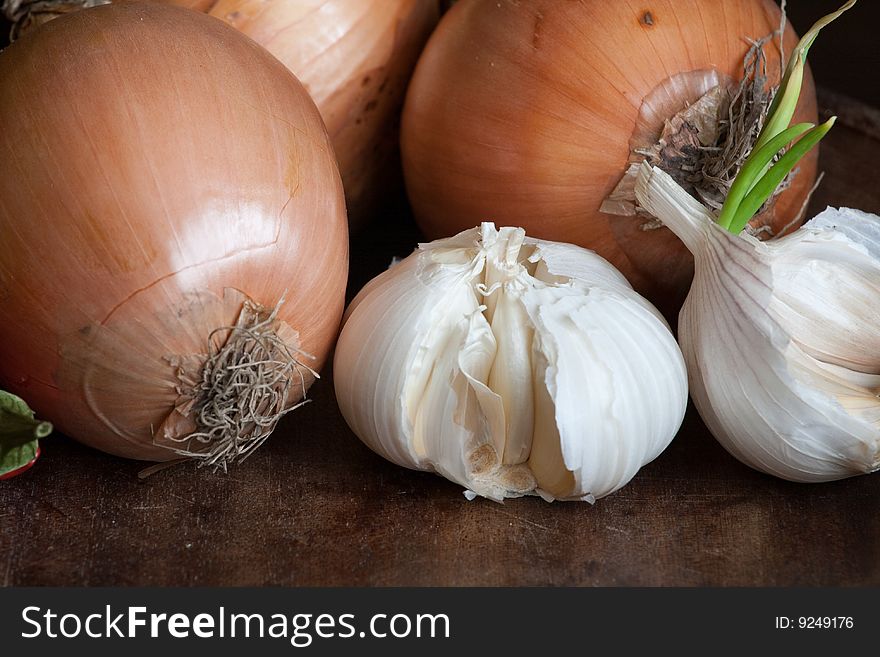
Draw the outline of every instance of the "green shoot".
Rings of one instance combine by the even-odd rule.
[[[843,13],[853,7],[857,0],[850,0],[836,11],[819,19],[801,39],[791,54],[782,80],[779,89],[772,102],[768,112],[768,119],[759,136],[754,148],[758,149],[788,126],[793,116],[800,94],[808,51],[823,28],[835,20]]]
[[[834,118],[816,128],[810,124],[799,124],[793,127],[789,127],[799,100],[808,52],[822,28],[829,24],[854,5],[857,0],[849,0],[838,10],[818,20],[800,40],[790,57],[781,83],[768,111],[768,117],[749,156],[746,160],[733,183],[718,218],[718,224],[736,235],[740,232],[804,155],[823,138],[834,123]],[[771,161],[786,145],[802,135],[801,139],[770,168]]]
[[[768,117],[761,131],[755,144],[754,149],[760,148],[768,143],[774,137],[782,132],[791,123],[799,98],[802,86],[805,61],[797,58],[794,52],[791,57],[796,60],[795,66],[788,69],[768,111]]]
[[[763,175],[778,152],[794,139],[815,127],[813,123],[802,123],[786,129],[775,136],[760,148],[756,148],[744,164],[731,186],[724,205],[717,221],[724,229],[730,229],[742,201],[757,181],[759,177]]]
[[[742,231],[751,219],[803,156],[817,144],[831,128],[836,120],[835,116],[824,123],[811,129],[786,152],[759,180],[741,202],[731,223],[727,230],[736,234]]]

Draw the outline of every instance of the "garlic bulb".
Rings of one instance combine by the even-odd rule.
[[[718,226],[711,214],[659,169],[643,166],[635,191],[640,202],[676,233],[695,256],[696,276],[679,318],[679,339],[688,365],[691,393],[697,409],[712,433],[731,454],[755,469],[793,481],[829,481],[880,469],[880,217],[855,210],[828,208],[790,236],[762,242],[747,234],[734,235]]]
[[[687,400],[686,375],[680,349],[659,313],[632,289],[620,273],[595,253],[574,246],[526,238],[522,228],[502,228],[486,223],[452,237],[421,245],[412,255],[371,281],[351,303],[336,350],[334,374],[338,404],[349,426],[371,449],[401,466],[435,472],[466,487],[468,496],[479,495],[495,500],[532,493],[551,499],[593,500],[618,490],[669,444],[682,422]]]

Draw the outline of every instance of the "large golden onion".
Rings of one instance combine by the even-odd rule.
[[[278,316],[260,331],[272,333],[299,363],[287,371],[293,384],[282,402],[286,409],[299,400],[332,347],[342,310],[347,270],[347,230],[342,188],[331,144],[315,106],[295,77],[263,48],[223,23],[184,9],[139,3],[117,3],[66,15],[31,32],[0,54],[0,236],[0,386],[26,398],[38,413],[75,438],[109,452],[133,458],[164,460],[176,456],[169,446],[195,450],[213,446],[185,439],[198,428],[186,395],[209,353],[234,335],[220,329],[234,325],[243,309],[252,308],[265,320],[277,306]],[[251,395],[257,414],[267,413],[268,396]],[[250,364],[253,381],[265,384],[271,364],[258,371]],[[255,347],[244,340],[236,356]]]
[[[680,305],[692,277],[693,260],[682,244],[666,228],[648,229],[646,218],[601,213],[600,206],[619,182],[633,150],[656,141],[665,122],[720,81],[740,78],[749,41],[769,34],[780,26],[780,9],[769,0],[723,2],[716,0],[657,0],[645,3],[539,0],[459,0],[444,17],[424,50],[409,88],[402,123],[402,152],[407,188],[418,222],[429,238],[448,236],[486,220],[524,227],[534,237],[571,242],[597,251],[625,274],[635,288],[672,316]],[[779,233],[797,217],[815,178],[815,153],[805,159],[790,187],[759,220],[766,234]],[[815,120],[816,108],[812,79],[808,74],[796,120]],[[775,42],[765,47],[769,81],[778,80],[779,58]],[[789,26],[784,39],[788,53],[798,40]]]

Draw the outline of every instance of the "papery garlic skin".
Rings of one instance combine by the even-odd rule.
[[[682,422],[687,400],[686,374],[680,350],[661,316],[602,257],[578,247],[526,238],[523,230],[485,224],[450,238],[420,245],[414,253],[370,282],[356,297],[347,311],[333,364],[338,404],[351,429],[373,450],[401,466],[438,473],[480,495],[496,500],[532,493],[554,499],[593,500],[618,490],[669,444]]]
[[[712,433],[731,454],[755,469],[792,481],[811,482],[835,480],[880,469],[880,217],[855,210],[828,208],[791,235],[763,242],[745,233],[737,236],[719,227],[710,213],[658,168],[642,167],[636,193],[641,203],[682,239],[695,256],[695,278],[679,319],[679,339],[688,367],[693,402]]]

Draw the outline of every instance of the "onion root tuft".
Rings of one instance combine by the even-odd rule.
[[[169,362],[177,369],[179,398],[173,411],[154,435],[155,444],[170,449],[181,456],[224,471],[234,462],[244,460],[267,439],[283,416],[307,403],[306,392],[312,377],[318,378],[318,374],[301,360],[315,358],[297,349],[297,335],[285,324],[278,324],[277,315],[283,299],[271,310],[246,298],[235,325],[216,329],[209,337],[209,352],[197,377],[192,377],[189,358],[169,357]]]

